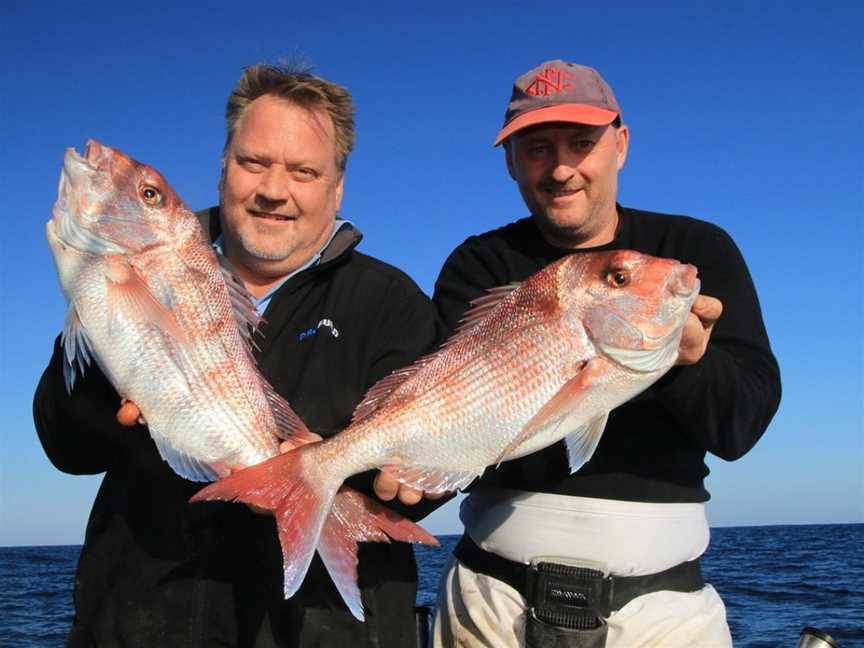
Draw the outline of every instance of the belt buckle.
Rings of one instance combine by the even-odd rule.
[[[611,615],[612,599],[612,580],[605,565],[595,562],[556,557],[537,557],[530,562],[527,574],[526,592],[529,607],[540,609],[554,609],[563,613],[571,613],[583,617],[588,615],[600,618],[607,618]]]

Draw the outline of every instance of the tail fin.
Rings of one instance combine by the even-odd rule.
[[[285,598],[291,597],[302,583],[316,548],[342,597],[352,614],[362,622],[364,616],[357,579],[357,543],[361,541],[387,541],[391,539],[437,545],[437,540],[420,527],[358,492],[346,487],[337,490],[339,484],[306,482],[301,474],[302,455],[314,446],[304,446],[254,466],[238,471],[207,486],[191,498],[191,502],[211,500],[239,501],[273,511],[283,555],[284,585]]]
[[[360,620],[364,618],[359,589],[357,584],[358,542],[389,542],[390,538],[401,541],[438,546],[436,538],[414,523],[359,492],[347,487],[342,487],[334,498],[331,514],[326,519],[318,546],[319,553],[340,594],[353,615]]]
[[[284,585],[285,598],[292,596],[301,585],[310,564],[333,497],[340,484],[311,483],[304,480],[302,472],[302,456],[311,446],[304,446],[294,451],[279,455],[259,464],[240,470],[209,485],[193,496],[191,502],[211,500],[238,501],[271,511],[276,519],[279,538],[283,553]]]

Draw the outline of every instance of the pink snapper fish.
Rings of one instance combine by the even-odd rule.
[[[326,440],[308,444],[213,483],[195,495],[192,500],[237,500],[271,510],[277,519],[284,561],[285,596],[290,597],[299,587],[317,548],[351,612],[362,619],[362,607],[342,547],[343,541],[327,523],[334,498],[346,477],[374,468],[390,473],[401,483],[435,494],[465,487],[491,465],[521,457],[564,439],[572,472],[589,460],[601,437],[609,411],[634,397],[664,375],[676,361],[683,327],[699,289],[696,267],[627,250],[573,254],[557,261],[519,285],[497,288],[473,304],[459,330],[440,350],[383,379],[371,389],[356,410],[349,428]],[[343,528],[362,528],[362,522],[348,520]]]
[[[46,232],[68,307],[63,337],[67,389],[72,390],[76,377],[94,360],[120,395],[137,403],[161,456],[177,474],[189,480],[210,481],[278,455],[280,438],[297,445],[320,441],[258,372],[251,350],[259,317],[242,282],[219,262],[196,218],[157,171],[95,141],[89,141],[83,157],[70,148],[65,155],[57,199]],[[347,487],[329,495],[334,504],[317,531],[340,545],[328,551],[326,540],[321,553],[331,573],[349,573],[346,597],[360,599],[356,583],[357,542],[399,540],[437,545],[435,537],[371,499]],[[292,520],[280,521],[280,538],[297,532]]]

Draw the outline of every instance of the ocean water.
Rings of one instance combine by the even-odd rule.
[[[735,646],[747,648],[796,648],[801,628],[812,626],[827,632],[844,648],[864,647],[864,524],[713,528],[711,546],[703,559],[704,573],[724,599]],[[72,615],[71,591],[80,546],[52,546],[48,547],[0,547],[0,644],[3,648],[62,647]],[[433,605],[440,572],[458,536],[441,536],[441,550],[420,547],[417,552],[420,577],[418,604]]]

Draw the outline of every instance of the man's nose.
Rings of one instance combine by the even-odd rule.
[[[558,146],[555,151],[554,157],[552,161],[553,168],[551,173],[552,179],[559,183],[565,183],[577,173],[577,168],[582,159],[582,156],[576,155],[566,146]]]
[[[285,202],[290,196],[290,179],[286,171],[277,165],[271,165],[261,174],[259,183],[256,189],[257,198],[271,202]]]

